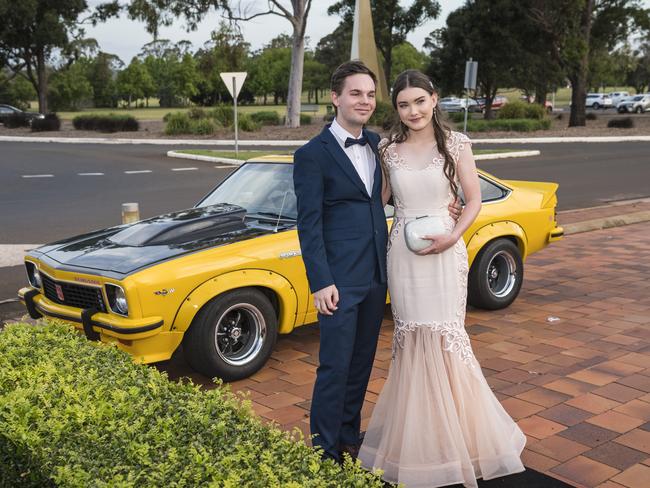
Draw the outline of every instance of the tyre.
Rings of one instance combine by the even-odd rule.
[[[278,324],[275,310],[268,298],[261,292],[255,289],[245,288],[219,295],[203,307],[195,317],[183,340],[183,352],[186,360],[193,369],[211,378],[218,377],[225,381],[236,381],[247,377],[258,371],[266,362],[270,356],[277,338]]]
[[[639,114],[643,112],[643,111],[642,107],[639,106],[638,105],[634,111],[635,113]]]
[[[600,104],[598,102],[594,102],[592,105],[592,107],[594,110],[598,110],[600,108]]]
[[[468,279],[468,302],[475,307],[491,310],[501,309],[510,305],[517,298],[523,282],[523,263],[519,249],[516,244],[505,238],[493,240],[482,248],[473,262]]]

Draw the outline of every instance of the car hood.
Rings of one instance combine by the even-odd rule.
[[[248,239],[273,232],[272,226],[263,227],[250,225],[245,222],[246,209],[225,203],[199,208],[195,208],[167,214],[130,224],[105,229],[67,239],[43,246],[30,252],[32,256],[39,258],[46,257],[67,267],[82,268],[93,270],[129,274],[141,268],[191,252]]]

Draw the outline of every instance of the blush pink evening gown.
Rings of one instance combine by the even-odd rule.
[[[365,467],[384,470],[384,480],[402,483],[408,488],[463,484],[467,487],[477,487],[477,478],[489,479],[524,471],[520,456],[527,439],[494,396],[473,353],[468,335],[464,327],[467,292],[468,260],[464,240],[460,239],[454,246],[439,254],[420,256],[408,250],[403,234],[405,224],[411,219],[424,215],[439,216],[449,233],[455,224],[446,208],[453,198],[450,185],[443,171],[444,159],[434,147],[424,163],[411,164],[400,155],[400,145],[392,144],[387,150],[384,157],[396,210],[388,246],[388,283],[395,325],[392,360],[387,380],[379,397],[359,453],[359,458]],[[448,140],[448,147],[456,165],[472,157],[470,140],[462,133],[452,132]],[[380,148],[388,143],[385,139],[380,144]]]

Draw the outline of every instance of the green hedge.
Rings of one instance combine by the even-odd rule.
[[[44,119],[35,119],[32,121],[31,128],[32,132],[53,131],[59,131],[61,126],[61,121],[58,116],[54,113],[47,113]]]
[[[259,112],[255,112],[250,114],[250,116],[254,121],[259,123],[263,125],[280,125],[281,121],[280,115],[275,111],[261,111]]]
[[[139,131],[139,124],[135,117],[129,115],[115,114],[96,114],[80,115],[73,118],[73,127],[78,130],[86,130],[104,132]]]
[[[607,124],[607,128],[619,128],[628,129],[634,127],[634,120],[630,117],[623,118],[618,118],[609,120]]]
[[[347,461],[343,468],[331,461],[321,462],[319,454],[291,435],[261,421],[227,389],[222,387],[205,391],[192,384],[172,382],[154,368],[134,363],[128,355],[112,346],[88,341],[68,325],[48,323],[44,325],[13,324],[0,333],[0,486],[23,487],[139,487],[143,486],[190,487],[203,486],[236,487],[383,487],[382,480]]]
[[[546,130],[550,128],[552,122],[548,119],[539,120],[527,119],[497,119],[495,120],[468,120],[467,129],[470,132],[508,131],[525,132],[540,130]],[[462,129],[462,123],[458,127]]]
[[[527,119],[542,120],[547,117],[547,111],[542,105],[522,102],[523,101],[515,101],[503,105],[498,111],[497,119]]]
[[[396,119],[397,115],[391,103],[387,102],[377,102],[375,111],[369,120],[368,125],[379,126],[386,130],[390,129],[390,128]]]

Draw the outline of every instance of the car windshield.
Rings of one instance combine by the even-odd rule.
[[[226,203],[238,205],[246,209],[248,215],[254,215],[293,220],[297,219],[297,202],[293,187],[292,164],[282,163],[246,163],[234,172],[224,181],[195,206],[202,207],[219,203]]]
[[[633,99],[633,101],[639,101],[643,99],[645,97],[641,96],[635,96]]]

